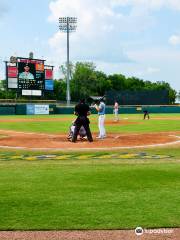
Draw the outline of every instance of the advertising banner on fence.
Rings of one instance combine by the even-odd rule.
[[[26,107],[26,114],[29,115],[34,115],[35,114],[34,111],[34,105],[32,104],[27,104]]]
[[[40,114],[44,115],[48,115],[49,113],[49,105],[41,105],[27,104],[26,107],[26,114],[29,115],[37,115],[39,114],[42,115]]]
[[[49,114],[49,105],[35,105],[35,114],[47,114],[45,115]]]

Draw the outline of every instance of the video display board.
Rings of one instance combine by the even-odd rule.
[[[7,87],[10,89],[15,89],[20,90],[21,94],[27,96],[42,96],[42,94],[46,91],[53,91],[54,89],[53,72],[53,66],[45,65],[45,60],[37,59],[33,59],[17,57],[15,62],[6,62],[6,69]]]
[[[18,87],[19,89],[38,90],[44,90],[44,78],[45,80],[44,71],[44,61],[38,60],[22,59],[18,59]]]

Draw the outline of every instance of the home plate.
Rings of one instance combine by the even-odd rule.
[[[113,138],[117,139],[121,136],[116,136]]]

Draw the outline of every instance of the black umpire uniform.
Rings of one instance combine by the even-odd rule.
[[[82,125],[85,128],[88,140],[91,142],[93,141],[92,135],[89,126],[90,122],[87,116],[90,112],[90,109],[88,105],[86,104],[84,99],[82,99],[79,104],[78,103],[75,107],[75,114],[78,116],[76,120],[75,121],[75,128],[74,133],[72,138],[72,142],[76,142],[79,131]]]

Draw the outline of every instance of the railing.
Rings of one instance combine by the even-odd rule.
[[[7,104],[11,103],[12,104],[19,104],[23,103],[21,104],[32,103],[41,103],[48,104],[46,103],[51,104],[55,104],[58,102],[55,100],[35,100],[19,99],[0,99],[0,104],[3,103],[1,104],[6,104],[7,102]]]

